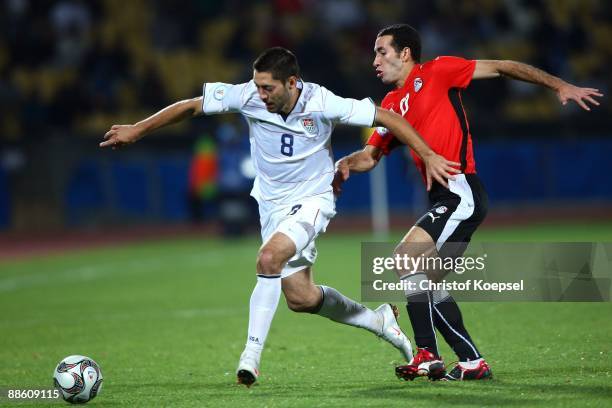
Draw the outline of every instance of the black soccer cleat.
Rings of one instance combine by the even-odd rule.
[[[458,364],[448,373],[447,373],[443,379],[449,381],[456,381],[479,380],[485,380],[492,379],[493,376],[492,371],[488,364],[483,359],[479,363],[477,367],[473,369],[469,369],[465,368]]]

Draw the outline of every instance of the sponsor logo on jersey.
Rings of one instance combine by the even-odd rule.
[[[409,98],[410,94],[408,92],[405,97],[401,99],[400,103],[400,107],[401,115],[404,116],[408,110],[409,108]]]
[[[448,208],[445,206],[440,206],[435,209],[435,212],[438,214],[443,214],[447,212]]]
[[[213,93],[213,97],[217,100],[220,101],[224,98],[226,90],[226,87],[224,86],[220,86],[216,88]]]
[[[315,134],[317,131],[317,127],[315,121],[311,118],[305,118],[303,119],[302,120],[302,124],[304,128],[307,132],[311,134]]]
[[[417,92],[422,88],[423,82],[421,78],[416,78],[414,81],[414,91]]]

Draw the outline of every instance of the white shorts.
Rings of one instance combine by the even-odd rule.
[[[288,205],[280,205],[267,201],[262,201],[259,205],[262,241],[264,243],[273,236],[276,232],[280,232],[288,236],[294,243],[296,247],[296,253],[287,263],[282,270],[281,277],[283,278],[312,265],[316,259],[317,255],[315,240],[318,235],[325,232],[327,226],[336,213],[333,193],[329,192],[325,194],[304,198]]]

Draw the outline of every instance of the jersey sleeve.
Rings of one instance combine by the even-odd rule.
[[[449,88],[459,88],[464,89],[469,85],[472,79],[475,68],[476,62],[475,60],[468,60],[463,58],[451,56],[439,56],[434,61],[434,69],[437,75],[443,77]]]
[[[204,113],[209,115],[223,113],[240,112],[246,101],[246,94],[249,83],[240,84],[236,85],[217,82],[215,83],[205,83],[203,86],[203,104],[202,109]]]
[[[366,143],[367,145],[371,145],[380,149],[384,155],[388,155],[393,149],[401,144],[387,128],[383,127],[377,127],[370,137]],[[385,109],[389,109],[390,103],[389,94],[382,100],[381,107]]]
[[[360,100],[339,97],[329,90],[322,88],[323,98],[323,115],[331,122],[364,127],[369,127],[373,126],[375,118],[376,107],[371,99],[367,98]]]
[[[393,149],[401,145],[401,142],[398,141],[389,130],[383,127],[377,127],[370,137],[366,143],[367,145],[371,145],[380,149],[384,155],[388,155]]]

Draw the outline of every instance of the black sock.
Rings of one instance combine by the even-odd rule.
[[[457,304],[452,297],[448,298],[434,306],[434,320],[435,326],[457,355],[460,361],[464,362],[470,360],[482,358],[464,325],[461,312]]]
[[[432,315],[433,311],[430,294],[425,292],[409,296],[406,308],[410,319],[414,334],[414,339],[418,348],[426,348],[431,352],[437,356],[439,356],[435,334],[435,329],[432,323],[433,318]]]

